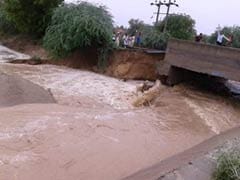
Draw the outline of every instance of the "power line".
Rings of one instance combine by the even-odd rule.
[[[176,2],[176,0],[173,0],[173,3],[172,0],[168,0],[168,3],[166,3],[166,0],[163,1],[165,2],[163,2],[160,0],[155,0],[155,3],[151,3],[150,5],[153,5],[157,6],[158,9],[156,15],[157,13],[155,25],[156,24],[159,22],[159,18],[160,14],[166,14],[164,27],[163,32],[166,32],[168,20],[170,9],[171,6],[174,5],[178,7],[179,6]],[[162,4],[163,5],[167,6],[167,11],[166,13],[162,13],[160,12],[161,8]]]
[[[169,1],[170,2],[166,3],[167,9],[167,11],[165,19],[165,23],[163,32],[165,33],[167,29],[168,18],[169,16],[170,8],[173,4],[174,5],[178,7],[180,6],[176,3],[176,0],[174,0],[174,2],[171,1],[173,0],[169,0]]]
[[[160,12],[161,6],[165,4],[160,1],[162,0],[155,0],[155,3],[151,3],[150,5],[154,5],[157,6],[158,10],[157,8],[157,13],[155,14],[157,14],[155,23],[156,25],[159,21],[159,17],[161,13]]]

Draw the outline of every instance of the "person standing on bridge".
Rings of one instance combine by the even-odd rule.
[[[139,48],[141,44],[141,32],[138,32],[138,34],[136,40],[136,44]]]
[[[223,33],[222,35],[220,28],[218,28],[217,37],[217,42],[216,40],[217,45],[223,46],[223,41],[224,39],[228,41],[229,43],[230,41],[229,37],[228,39]]]
[[[229,46],[233,46],[233,35],[230,35],[228,38],[229,40],[227,44],[225,45]]]
[[[196,35],[195,40],[195,42],[201,42],[203,39],[203,34],[201,33],[198,35]]]

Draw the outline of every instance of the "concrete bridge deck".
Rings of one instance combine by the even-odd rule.
[[[167,83],[171,85],[177,84],[189,76],[188,71],[200,73],[212,76],[236,81],[240,81],[240,49],[233,48],[221,46],[219,46],[180,40],[172,39],[169,40],[167,49],[164,61],[160,62],[158,70],[160,75],[167,77]]]

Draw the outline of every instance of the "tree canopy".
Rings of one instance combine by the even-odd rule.
[[[55,9],[52,18],[51,23],[47,30],[43,41],[44,47],[48,50],[55,56],[60,57],[65,56],[77,49],[88,48],[95,48],[101,52],[106,51],[107,49],[112,47],[113,22],[112,17],[109,13],[104,6],[96,6],[90,3],[86,2],[82,2],[78,4],[65,4],[65,5]]]
[[[168,17],[167,29],[166,29],[169,34],[171,37],[186,40],[192,40],[196,33],[195,26],[195,20],[192,19],[189,15],[181,14],[173,14]],[[158,24],[156,28],[161,32],[163,32],[164,27],[166,19],[166,18]]]
[[[51,18],[51,14],[54,8],[55,8],[60,5],[63,1],[64,0],[4,0],[3,7],[7,15],[7,18],[16,25],[16,28],[21,32],[27,33],[32,35],[41,36],[45,33],[45,30],[47,27]]]
[[[3,0],[0,0],[0,33],[7,34],[12,34],[17,32],[17,30],[14,23],[10,21],[7,17],[7,15],[3,7]]]
[[[130,19],[128,23],[129,23],[129,27],[127,33],[130,35],[135,35],[138,31],[142,31],[143,27],[144,29],[145,24],[142,20],[136,19]]]

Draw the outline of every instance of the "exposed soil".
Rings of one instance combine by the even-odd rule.
[[[9,36],[11,37],[7,37],[1,38],[1,41],[3,45],[9,48],[22,53],[30,55],[32,57],[34,57],[44,59],[48,59],[48,54],[41,46],[39,41],[37,40],[33,40],[32,38],[25,36]]]
[[[165,54],[150,54],[146,53],[143,49],[122,49],[114,50],[110,55],[106,63],[103,65],[107,67],[102,67],[98,70],[97,51],[98,50],[94,49],[76,50],[73,54],[65,58],[59,59],[50,58],[49,54],[44,49],[40,44],[40,42],[32,40],[28,37],[21,37],[11,37],[3,39],[3,45],[20,52],[30,55],[33,58],[29,61],[30,60],[19,59],[12,61],[12,63],[19,64],[29,64],[33,65],[42,64],[48,64],[61,65],[73,68],[80,69],[85,69],[101,73],[105,73],[107,75],[118,78],[123,79],[148,80],[154,80],[158,79],[157,66],[158,62],[164,59]]]
[[[141,49],[121,49],[119,50],[115,50],[112,54],[110,58],[109,66],[107,69],[106,74],[117,78],[125,79],[146,80],[154,80],[158,79],[157,66],[158,63],[164,59],[165,54],[149,54],[145,52]]]
[[[52,60],[48,61],[49,64],[62,65],[73,68],[77,69],[92,70],[90,71],[94,70],[94,67],[97,67],[98,63],[97,61],[98,59],[97,50],[93,49],[89,50],[77,50],[71,55],[65,58],[56,60]]]

